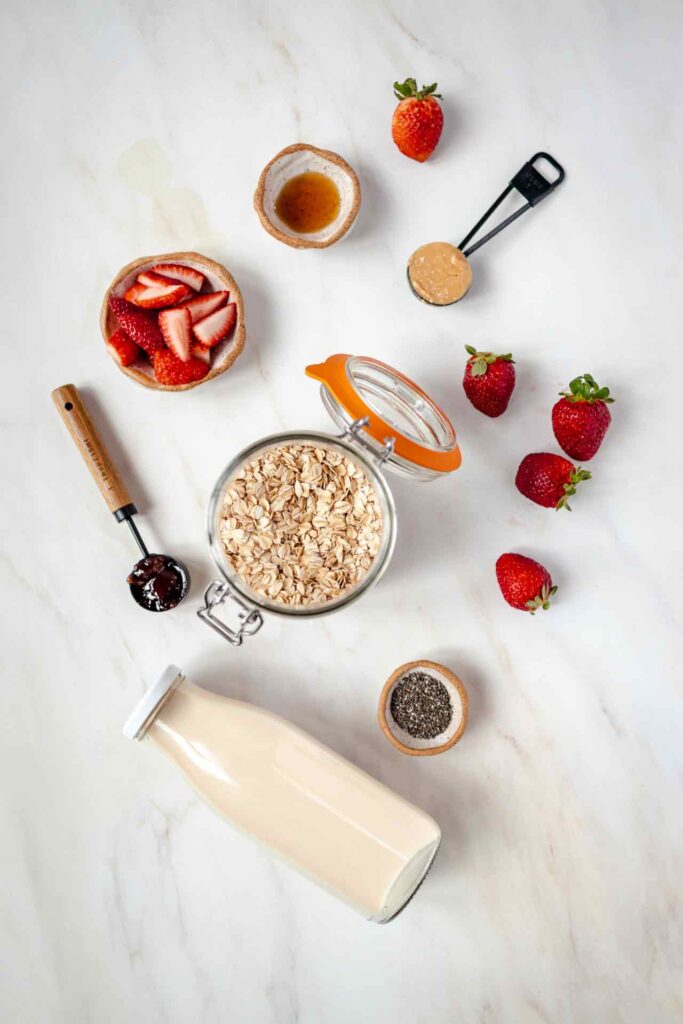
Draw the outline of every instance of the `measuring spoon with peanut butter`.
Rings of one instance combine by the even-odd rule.
[[[504,190],[457,247],[449,242],[437,241],[420,246],[409,258],[407,268],[407,278],[414,295],[427,304],[438,306],[447,306],[458,302],[469,290],[473,277],[469,256],[552,191],[564,180],[565,170],[551,155],[540,151],[532,157],[510,181]],[[527,202],[476,242],[468,245],[487,220],[514,188]],[[557,172],[557,176],[550,181],[535,166],[538,161],[545,161]]]

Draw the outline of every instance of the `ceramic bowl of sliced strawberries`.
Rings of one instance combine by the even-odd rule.
[[[107,350],[121,371],[144,386],[163,391],[187,390],[224,373],[235,361],[244,347],[245,335],[244,308],[241,293],[232,275],[220,264],[196,252],[179,252],[135,260],[120,270],[105,294],[101,312],[100,323]]]

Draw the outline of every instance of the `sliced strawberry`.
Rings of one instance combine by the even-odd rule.
[[[186,308],[164,309],[159,314],[159,327],[167,345],[181,361],[186,362],[191,358],[190,348],[192,343],[192,323],[190,313]]]
[[[230,293],[227,291],[218,291],[216,292],[193,296],[184,300],[181,305],[190,310],[193,324],[194,323],[209,316],[213,312],[227,303]]]
[[[230,303],[209,316],[194,324],[192,329],[196,340],[205,345],[212,347],[216,345],[230,333],[236,321],[237,311],[235,303]]]
[[[190,294],[190,290],[185,284],[169,282],[167,285],[150,287],[136,283],[124,293],[124,299],[142,308],[154,309],[173,306]]]
[[[211,363],[211,348],[205,345],[195,342],[191,347],[191,355],[196,358],[202,360],[206,363]]]
[[[195,291],[199,292],[204,284],[205,279],[203,274],[191,267],[179,264],[171,264],[165,263],[156,265],[152,268],[152,272],[174,280],[182,282]]]
[[[140,283],[136,283],[129,287],[124,294],[125,300],[138,306],[137,297],[146,291],[146,287]]]
[[[176,284],[180,282],[172,282],[167,278],[150,270],[139,274],[136,280],[140,284],[146,287],[151,287],[155,288],[162,287],[167,287],[171,284]]]
[[[109,301],[109,305],[119,324],[133,340],[138,345],[151,357],[155,352],[165,348],[165,343],[154,314],[146,312],[125,300],[124,298],[111,296]]]
[[[165,349],[156,353],[153,360],[154,371],[157,381],[164,385],[181,385],[190,383],[200,380],[208,374],[209,366],[203,360],[191,357],[188,361],[182,361],[169,349]]]
[[[129,366],[137,360],[140,354],[138,346],[124,329],[120,328],[111,335],[106,343],[106,346],[111,356],[122,366]]]

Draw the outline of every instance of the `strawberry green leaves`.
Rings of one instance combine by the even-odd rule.
[[[609,388],[599,386],[591,375],[586,373],[572,380],[569,385],[569,391],[558,393],[563,397],[575,402],[586,401],[590,403],[600,401],[607,403],[611,403],[615,400],[610,397],[610,393]]]
[[[437,83],[427,86],[423,86],[421,90],[418,90],[415,78],[407,78],[403,83],[395,82],[393,87],[395,97],[399,100],[414,98],[422,100],[429,96],[433,96],[441,100],[443,95],[436,93]]]
[[[568,503],[568,499],[576,493],[576,488],[578,484],[586,480],[591,479],[592,475],[591,472],[579,468],[570,475],[569,482],[564,485],[564,493],[557,503],[556,508],[558,510],[563,508],[569,511],[573,511]]]
[[[489,365],[493,364],[497,361],[514,362],[511,353],[499,355],[489,352],[480,352],[470,345],[466,345],[465,349],[471,357],[469,361],[470,371],[471,375],[475,377],[485,375]]]
[[[525,608],[529,610],[532,615],[540,608],[547,611],[550,607],[550,598],[554,596],[558,590],[557,586],[548,587],[547,585],[543,585],[540,594],[533,599],[525,602]]]

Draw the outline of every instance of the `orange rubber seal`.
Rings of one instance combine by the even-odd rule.
[[[395,438],[394,452],[403,459],[417,466],[444,474],[454,471],[461,465],[462,457],[456,441],[451,449],[434,450],[426,447],[398,432],[395,426],[388,424],[369,407],[355,388],[346,370],[347,362],[352,357],[347,354],[335,354],[322,363],[307,366],[305,371],[308,376],[321,382],[353,420],[367,418],[368,423],[365,429],[370,436],[382,445],[391,437]],[[449,419],[430,397],[411,380],[386,364],[374,359],[366,360],[386,370],[397,377],[434,407],[448,424]]]

